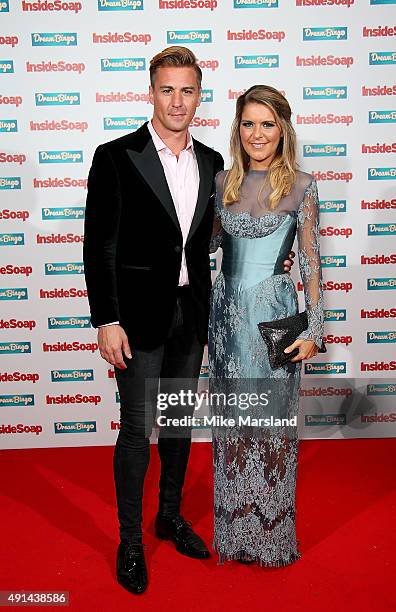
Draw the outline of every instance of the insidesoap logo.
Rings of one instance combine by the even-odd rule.
[[[275,54],[268,54],[266,55],[242,55],[234,56],[234,68],[238,69],[247,68],[279,68],[279,55]]]
[[[311,100],[318,99],[346,99],[348,96],[348,89],[346,85],[344,86],[305,86],[303,89],[303,99]]]
[[[41,92],[39,93],[35,93],[35,100],[36,106],[50,106],[59,105],[63,106],[80,105],[80,92]]]
[[[255,9],[260,8],[278,8],[279,0],[234,0],[234,5],[233,5],[235,9],[247,9],[251,8]]]
[[[368,87],[362,84],[361,94],[363,97],[372,96],[381,96],[396,95],[396,84],[390,85],[384,84],[386,85],[378,85],[374,87]]]
[[[396,51],[394,52],[388,51],[390,52],[384,51],[369,52],[369,65],[385,65],[396,64]]]
[[[103,117],[103,124],[104,130],[135,130],[141,127],[147,121],[147,117]]]
[[[83,150],[58,150],[56,151],[39,151],[38,155],[40,164],[51,163],[83,163]]]
[[[343,156],[347,155],[347,144],[311,144],[303,146],[303,157],[324,157]]]
[[[346,255],[339,255],[341,256],[333,255],[327,255],[325,256],[321,256],[321,263],[322,267],[346,267],[346,259],[347,261]]]
[[[0,73],[4,74],[13,73],[14,73],[14,65],[13,60],[0,60]]]
[[[13,120],[1,119],[0,122],[0,132],[16,132],[18,131],[17,120]]]
[[[332,212],[339,213],[344,213],[347,211],[347,207],[346,200],[320,200],[319,203],[319,211],[323,213],[328,213]]]
[[[216,9],[218,5],[218,0],[159,0],[159,9],[197,9],[209,9],[212,11]]]
[[[0,190],[20,190],[21,188],[21,177],[0,177]]]
[[[142,71],[146,70],[146,62],[145,58],[138,58],[129,57],[125,58],[105,58],[101,59],[101,72],[112,71]]]
[[[345,374],[347,373],[347,369],[346,362],[327,362],[325,363],[305,363],[305,374],[319,375],[322,374],[330,374],[334,375]]]
[[[382,278],[367,278],[367,290],[396,290],[396,277],[384,277]]]
[[[81,219],[85,219],[85,207],[57,207],[53,208],[42,208],[42,220],[64,219],[71,220]]]
[[[392,395],[396,395],[396,383],[379,383],[375,384],[367,384],[367,395],[372,396]]]
[[[77,33],[67,32],[35,32],[31,34],[31,42],[32,46],[76,46],[78,38],[77,37]]]
[[[84,266],[83,262],[59,262],[55,263],[45,263],[44,267],[45,269],[45,275],[59,275],[80,274],[84,274]]]
[[[391,331],[367,331],[367,343],[396,343],[396,330]]]
[[[55,434],[70,433],[89,433],[96,432],[96,421],[80,421],[76,422],[55,422],[54,425]]]
[[[9,0],[4,0],[0,1],[0,13],[7,12],[9,12]]]
[[[98,11],[127,11],[144,10],[144,4],[143,0],[98,0]]]
[[[42,12],[53,11],[57,12],[62,11],[70,11],[76,13],[76,14],[81,11],[83,7],[81,2],[73,2],[75,1],[68,2],[64,0],[40,0],[33,2],[22,0],[22,10],[25,12],[35,12],[37,11]]]
[[[368,180],[396,180],[396,167],[392,167],[374,168],[370,167],[372,168],[368,168]]]
[[[305,415],[305,426],[324,426],[333,425],[337,426],[346,425],[346,414],[339,414],[331,413],[329,414],[313,414]]]
[[[361,152],[364,154],[373,154],[392,153],[396,153],[396,142],[389,144],[384,142],[382,143],[377,142],[375,145],[369,145],[362,143],[361,148]]]
[[[15,342],[9,341],[11,342],[0,342],[0,355],[5,354],[24,354],[31,353],[31,342]]]
[[[369,123],[396,123],[396,110],[386,110],[380,111],[374,110],[369,112]]]
[[[321,26],[323,27],[303,27],[303,41],[307,41],[334,40],[347,40],[348,36],[348,28],[343,26],[339,27]]]
[[[368,236],[396,235],[396,223],[369,223],[368,226]]]
[[[0,300],[28,300],[28,288],[0,288]]]
[[[167,44],[202,43],[212,43],[212,30],[171,30],[167,32]]]
[[[0,246],[20,246],[25,244],[24,239],[24,234],[22,233],[2,233],[4,234],[0,234]]]
[[[34,401],[34,394],[22,394],[20,395],[16,394],[13,395],[0,395],[0,407],[18,407],[23,406],[25,407],[30,406],[34,406],[35,402]]]
[[[92,369],[80,369],[76,370],[51,370],[51,382],[85,382],[94,380],[94,373]]]
[[[347,313],[346,309],[325,309],[324,312],[324,320],[327,321],[332,321],[336,322],[345,321],[347,320]]]

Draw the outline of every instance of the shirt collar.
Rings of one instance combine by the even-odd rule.
[[[149,121],[147,125],[148,129],[153,140],[154,145],[157,152],[162,150],[166,150],[167,152],[172,153],[166,144],[164,143],[155,130],[152,124],[152,121]],[[193,141],[190,133],[188,130],[187,135],[187,142],[186,147],[182,150],[187,150],[191,149],[191,152],[194,153]]]

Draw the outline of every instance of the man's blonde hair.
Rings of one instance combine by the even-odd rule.
[[[187,48],[182,46],[172,46],[165,49],[153,57],[150,62],[150,82],[152,87],[154,87],[156,73],[159,68],[164,66],[171,67],[191,67],[195,70],[199,88],[201,88],[202,72],[197,62],[197,59],[193,52]]]

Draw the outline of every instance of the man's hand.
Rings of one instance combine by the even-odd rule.
[[[318,348],[314,341],[314,340],[297,339],[294,343],[285,349],[284,352],[287,353],[291,352],[298,347],[299,352],[296,356],[291,359],[291,362],[296,362],[301,361],[305,359],[310,359],[315,356],[318,352]]]
[[[291,251],[288,256],[288,259],[283,262],[284,266],[284,272],[285,272],[289,273],[294,263],[295,252]]]
[[[98,328],[98,343],[101,356],[109,363],[120,369],[126,369],[127,367],[124,361],[123,355],[130,359],[132,358],[127,336],[123,328],[119,324],[114,324]]]

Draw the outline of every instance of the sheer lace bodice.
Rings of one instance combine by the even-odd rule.
[[[319,207],[316,181],[311,175],[298,171],[291,192],[281,200],[275,209],[271,210],[268,205],[268,198],[271,188],[267,181],[267,171],[257,171],[251,170],[246,175],[242,184],[239,201],[225,207],[222,202],[224,187],[227,171],[219,172],[216,178],[216,195],[215,216],[211,248],[212,253],[222,245],[222,234],[223,230],[235,236],[256,238],[269,235],[283,223],[285,215],[292,215],[297,219],[296,227],[300,272],[304,288],[305,301],[309,324],[307,329],[299,338],[312,338],[319,347],[322,343],[323,327],[323,296],[319,244]]]

